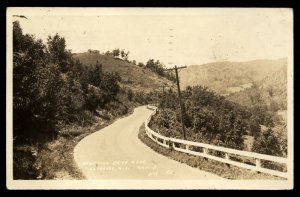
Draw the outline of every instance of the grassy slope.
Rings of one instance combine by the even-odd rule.
[[[149,70],[138,66],[126,61],[114,58],[111,56],[107,55],[88,53],[82,53],[74,54],[74,57],[86,65],[94,65],[98,62],[103,65],[103,72],[118,72],[122,79],[122,84],[126,87],[130,87],[134,91],[143,91],[147,92],[160,89],[159,86],[164,84],[173,85],[170,81],[165,78],[161,77]]]
[[[200,65],[192,65],[185,69],[180,72],[182,87],[186,87],[188,85],[203,85],[207,86],[212,89],[218,93],[226,93],[225,91],[227,87],[236,86],[253,82],[254,81],[260,81],[285,67],[286,69],[286,58],[271,60],[257,60],[246,62],[218,62]]]

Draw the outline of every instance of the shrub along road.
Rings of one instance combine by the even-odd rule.
[[[135,108],[134,113],[127,117],[118,120],[111,125],[82,139],[76,146],[74,150],[74,158],[77,164],[87,179],[138,179],[142,180],[149,179],[170,180],[193,179],[223,179],[216,175],[193,168],[189,166],[167,158],[155,152],[141,142],[138,138],[139,127],[143,124],[147,117],[153,112],[145,106]]]

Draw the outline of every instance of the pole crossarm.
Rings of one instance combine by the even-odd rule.
[[[173,68],[168,68],[164,70],[173,70],[178,69],[187,68],[187,66],[176,67],[176,66]]]

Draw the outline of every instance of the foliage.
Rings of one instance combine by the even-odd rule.
[[[273,126],[274,124],[272,115],[267,112],[267,106],[255,105],[251,108],[245,107],[227,100],[223,96],[219,96],[214,92],[205,87],[199,86],[195,86],[193,87],[187,87],[185,91],[182,91],[183,109],[183,119],[186,130],[187,138],[193,141],[197,141],[243,150],[244,148],[244,135],[250,135],[255,137],[260,136],[261,130],[261,124],[268,126]],[[181,129],[181,116],[177,94],[171,90],[165,92],[164,96],[161,100],[160,109],[159,113],[153,118],[153,122],[151,124],[156,130],[164,135],[182,138]],[[276,147],[279,143],[276,141],[272,141]],[[276,149],[277,153],[281,151]]]
[[[128,60],[129,52],[129,51],[126,52],[123,50],[120,51],[121,56],[124,60]]]
[[[278,140],[274,134],[274,131],[270,128],[268,128],[268,129],[262,132],[255,140],[253,146],[253,151],[256,152],[264,154],[279,156],[282,156],[282,152],[280,146],[280,144]]]
[[[170,72],[165,72],[165,66],[158,60],[155,61],[154,59],[149,59],[146,64],[145,67],[146,68],[158,74],[159,75],[164,77],[172,81],[175,81],[176,79],[174,75],[175,74],[168,73]],[[143,67],[143,64],[139,64],[139,66]]]
[[[40,158],[33,157],[31,152],[26,150],[19,150],[19,148],[24,146],[35,147],[38,155],[44,154],[49,156],[49,151],[47,151],[47,144],[55,143],[60,139],[62,135],[71,135],[71,131],[68,133],[62,131],[70,125],[91,126],[95,121],[95,116],[100,116],[98,111],[109,110],[116,110],[114,116],[124,115],[130,111],[131,107],[127,98],[123,99],[120,84],[121,78],[117,72],[104,72],[101,64],[97,63],[96,65],[90,67],[83,64],[73,58],[70,51],[66,50],[66,42],[64,38],[57,34],[54,36],[49,36],[46,45],[40,40],[31,35],[24,35],[18,21],[14,21],[13,27],[13,114],[14,164],[14,177],[19,179],[35,179],[44,170],[42,177],[52,178],[56,175],[52,173],[62,167],[57,166],[50,170],[51,166],[46,167],[50,162],[55,165],[55,159],[64,157],[53,152],[54,158]],[[33,167],[42,161],[43,166],[39,168]],[[126,58],[129,53],[125,53]],[[60,145],[55,148],[59,149]]]
[[[64,38],[59,36],[57,33],[54,37],[49,36],[47,42],[49,54],[52,62],[53,63],[58,65],[62,72],[66,72],[69,68],[68,67],[72,65],[72,63],[71,52],[66,50],[66,42]]]
[[[138,65],[140,67],[145,67],[145,65],[141,62],[139,62]]]
[[[249,126],[248,130],[249,128],[249,135],[257,137],[255,136],[258,136],[261,132],[261,127],[259,123],[260,121],[259,122],[259,117],[254,115],[253,114],[250,118],[248,125],[249,124],[248,128]]]
[[[114,49],[112,52],[113,56],[115,57],[119,57],[120,54],[120,50],[118,49]]]
[[[102,71],[102,65],[98,63],[88,68],[72,58],[70,51],[66,50],[66,44],[65,39],[57,34],[53,37],[49,36],[47,41],[47,45],[44,45],[41,40],[35,40],[34,36],[30,35],[23,35],[22,30],[18,22],[13,22],[13,39],[14,43],[13,54],[13,69],[14,89],[13,96],[14,118],[14,137],[16,137],[18,142],[22,142],[50,138],[51,139],[56,136],[60,128],[58,128],[59,123],[63,122],[67,124],[79,122],[85,125],[84,118],[87,110],[94,112],[99,107],[104,107],[106,103],[116,99],[117,95],[120,91],[119,83],[121,79],[117,72],[107,73]]]
[[[56,162],[57,158],[61,158],[65,156],[58,150],[64,142],[68,142],[61,136],[74,136],[81,134],[73,129],[65,130],[72,125],[77,125],[78,128],[91,126],[97,120],[111,120],[115,118],[126,114],[131,111],[132,107],[154,101],[156,95],[152,93],[147,93],[143,91],[134,91],[129,87],[120,86],[122,79],[118,72],[114,70],[108,72],[104,72],[102,64],[97,61],[93,62],[89,65],[83,64],[78,60],[74,58],[70,51],[66,49],[66,40],[58,34],[48,37],[46,44],[32,35],[24,35],[18,21],[14,21],[13,26],[13,111],[14,116],[13,121],[14,155],[14,177],[26,179],[34,179],[41,174],[43,178],[54,178],[56,171],[63,170],[60,162]],[[132,66],[127,60],[130,51],[116,49],[106,53],[117,57],[121,56],[125,61],[121,61],[114,59],[112,63],[117,65],[124,64]],[[35,147],[38,155],[45,155],[45,157],[39,157],[39,159],[33,157],[30,151],[24,151],[14,148],[25,146]],[[48,144],[58,143],[59,141],[63,142],[53,149],[53,155],[48,149]],[[88,54],[93,57],[97,57],[101,56],[97,50],[89,50]],[[33,168],[38,163],[42,165],[39,169]],[[46,166],[50,162],[52,166]],[[149,74],[151,72],[146,72],[145,75]],[[71,156],[66,156],[69,160]],[[142,69],[138,68],[143,73]]]
[[[37,159],[35,155],[32,154],[33,150],[34,151],[31,147],[27,146],[22,146],[24,147],[18,148],[14,147],[13,152],[14,152],[13,157],[14,162],[13,163],[13,172],[19,172],[17,173],[13,173],[13,179],[17,179],[15,180],[22,179],[32,179],[32,177],[37,177],[39,174],[37,167],[33,164],[35,163]]]

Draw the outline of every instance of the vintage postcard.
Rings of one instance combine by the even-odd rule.
[[[286,8],[83,8],[7,7],[7,96],[6,157],[7,189],[21,189],[248,189],[285,190],[294,188],[293,87],[293,9]]]

